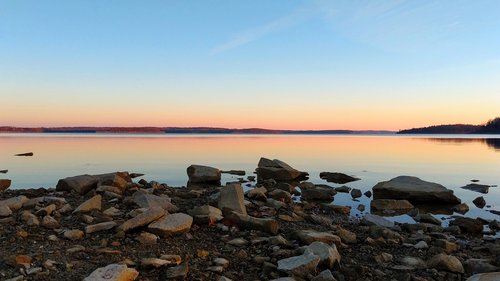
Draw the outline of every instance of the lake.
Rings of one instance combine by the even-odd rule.
[[[237,169],[245,171],[252,176],[260,157],[281,159],[297,169],[310,173],[310,181],[335,186],[342,186],[321,180],[318,174],[323,171],[342,172],[362,179],[345,185],[360,189],[364,192],[371,189],[378,182],[385,181],[400,175],[412,175],[428,181],[437,182],[449,188],[471,208],[466,216],[500,220],[499,216],[486,211],[491,209],[500,210],[500,187],[491,187],[487,195],[459,188],[476,179],[483,184],[500,185],[500,136],[496,135],[303,135],[164,135],[110,134],[0,134],[0,170],[8,169],[8,174],[0,174],[0,178],[12,179],[12,189],[23,188],[54,187],[58,179],[79,174],[98,174],[115,171],[126,171],[144,173],[147,180],[153,180],[173,186],[185,186],[187,181],[186,169],[191,163],[213,166],[223,170]],[[370,199],[364,196],[354,202],[348,194],[339,193],[335,197],[335,204],[356,206],[361,203],[366,205],[368,211]],[[472,200],[483,195],[489,207],[479,209],[473,205]],[[15,153],[34,152],[33,157],[15,157]],[[235,181],[238,176],[224,175],[223,181]],[[353,207],[352,215],[360,215]],[[396,216],[395,220],[404,219]]]

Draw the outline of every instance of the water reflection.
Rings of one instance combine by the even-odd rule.
[[[500,151],[500,138],[425,138],[425,140],[433,142],[438,142],[448,144],[454,144],[459,145],[471,143],[480,143],[486,145],[487,145],[487,147],[491,148],[497,151]]]

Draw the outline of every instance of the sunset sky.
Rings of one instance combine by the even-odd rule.
[[[292,0],[272,1],[186,1],[74,1],[0,0],[0,125],[23,126],[199,126],[283,129],[383,129],[392,130],[446,123],[482,123],[500,114],[500,0],[454,1],[296,1]]]

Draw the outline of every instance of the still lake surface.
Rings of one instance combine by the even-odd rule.
[[[310,173],[310,181],[335,186],[342,186],[321,180],[318,174],[323,171],[342,172],[362,179],[345,185],[360,189],[364,192],[371,189],[376,183],[402,175],[416,176],[424,180],[440,183],[450,189],[471,208],[466,216],[500,220],[500,216],[493,214],[487,210],[500,210],[500,187],[491,187],[487,195],[459,188],[470,183],[471,179],[478,179],[480,184],[500,185],[500,135],[298,135],[158,135],[136,134],[0,134],[0,170],[8,169],[8,174],[0,174],[0,178],[11,178],[13,189],[22,188],[55,187],[58,179],[79,174],[97,174],[115,171],[143,172],[147,181],[153,180],[173,186],[185,186],[187,181],[186,168],[191,164],[204,164],[224,170],[236,169],[245,171],[252,176],[260,157],[283,160],[295,168]],[[355,208],[360,204],[364,204],[368,212],[370,199],[364,196],[353,202],[349,194],[337,193],[334,204],[353,206],[352,215],[361,215]],[[472,202],[477,196],[484,196],[488,206],[483,209],[476,208]],[[14,153],[34,152],[34,157],[15,157]],[[238,176],[224,175],[223,182],[236,180]],[[397,216],[392,220],[409,220],[404,216]]]

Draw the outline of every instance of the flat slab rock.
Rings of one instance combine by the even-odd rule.
[[[414,207],[408,200],[404,200],[384,199],[376,199],[372,201],[371,202],[371,209],[374,210],[378,211],[389,210],[406,210],[413,209]]]
[[[82,281],[131,281],[136,279],[139,274],[135,269],[129,268],[125,265],[113,264],[108,265],[108,266],[97,269]]]
[[[278,261],[278,270],[288,273],[292,275],[300,277],[304,277],[310,274],[316,274],[316,269],[320,261],[320,257],[313,254],[303,254],[303,255],[287,258]]]
[[[157,207],[153,207],[153,208],[148,209],[142,213],[128,220],[118,227],[117,229],[118,233],[120,231],[126,232],[136,228],[139,227],[146,225],[162,217],[166,214],[166,211],[162,208]]]
[[[380,182],[373,187],[373,193],[374,199],[397,199],[406,200],[413,202],[430,203],[457,204],[461,203],[460,199],[455,196],[452,191],[439,184],[422,180],[416,177],[408,176],[399,176],[388,181]]]
[[[500,272],[489,272],[491,273],[486,273],[476,274],[468,278],[466,281],[500,281]]]
[[[380,216],[372,214],[367,214],[363,217],[362,222],[363,223],[367,225],[375,225],[377,226],[391,228],[395,226],[394,222],[388,220]]]
[[[486,185],[473,183],[462,187],[461,188],[485,194],[487,194],[489,191],[490,186],[488,185]]]
[[[321,232],[313,230],[300,230],[295,233],[295,234],[299,240],[301,240],[304,244],[308,244],[308,245],[316,241],[322,242],[327,244],[331,244],[336,243],[334,244],[340,245],[341,244],[341,240],[338,236],[328,232]]]
[[[148,227],[149,231],[163,237],[166,237],[181,234],[189,231],[191,227],[193,221],[193,217],[183,213],[177,213],[173,214],[167,215],[155,222],[151,223]]]

